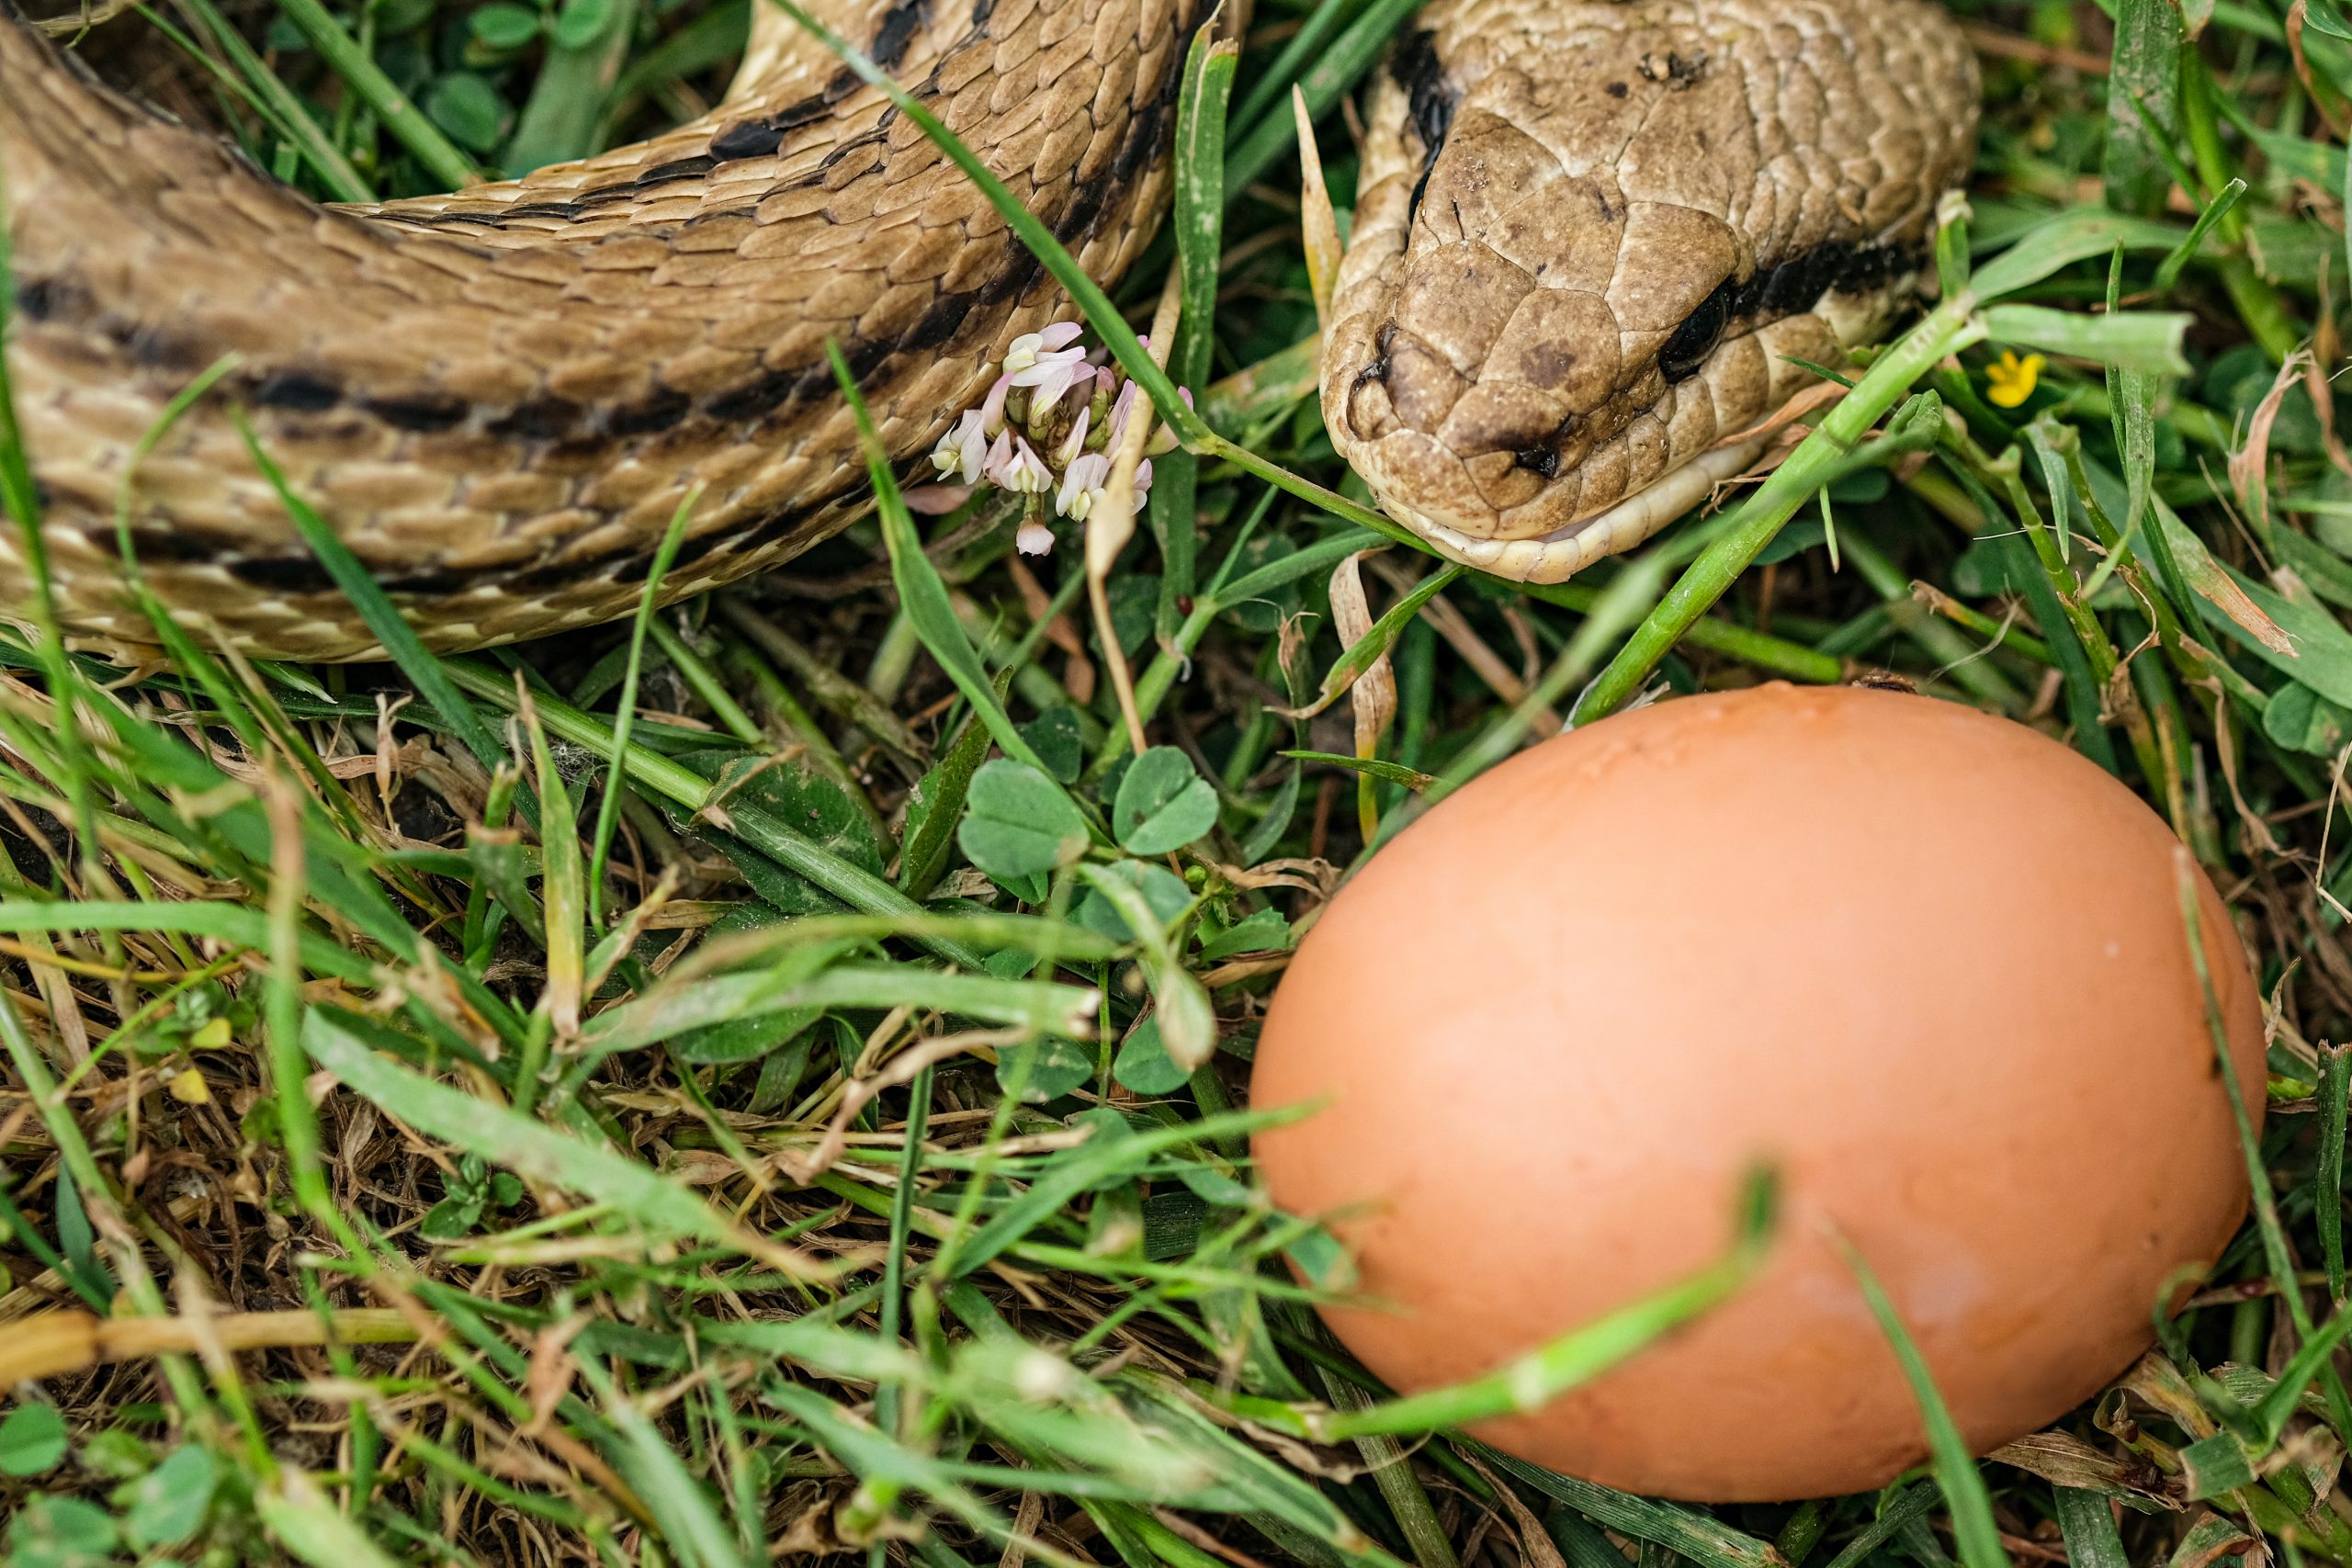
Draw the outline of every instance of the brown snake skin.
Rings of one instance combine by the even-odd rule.
[[[66,623],[91,645],[137,654],[153,635],[122,594],[114,528],[125,509],[149,585],[199,637],[256,653],[318,660],[378,653],[256,470],[231,414],[247,409],[262,442],[438,649],[475,648],[613,618],[634,607],[667,521],[693,486],[705,491],[665,598],[691,593],[780,560],[838,530],[867,504],[852,430],[821,346],[839,339],[905,472],[988,387],[1007,343],[1063,311],[1058,293],[959,171],[812,39],[763,17],[735,93],[718,113],[644,143],[450,196],[325,209],[74,70],[0,2],[0,170],[17,276],[7,364],[46,506],[45,536]],[[1324,410],[1336,441],[1388,506],[1446,553],[1512,575],[1553,578],[1645,535],[1753,453],[1705,450],[1803,382],[1776,353],[1825,361],[1883,327],[1939,193],[1965,172],[1976,114],[1973,62],[1947,17],[1923,0],[1436,0],[1372,94],[1363,196],[1325,363]],[[819,0],[808,8],[875,55],[976,150],[1100,280],[1115,279],[1150,237],[1164,194],[1178,73],[1202,0]],[[231,351],[239,365],[128,478],[134,446],[189,379]],[[0,610],[28,594],[14,533],[0,531]]]

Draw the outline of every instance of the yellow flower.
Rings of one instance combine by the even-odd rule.
[[[2020,407],[2034,391],[2041,372],[2047,363],[2040,354],[2028,354],[2021,360],[2014,351],[2003,350],[1997,361],[1986,367],[1989,400],[1999,407],[2012,409]]]

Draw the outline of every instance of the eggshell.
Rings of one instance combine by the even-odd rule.
[[[1540,1465],[1636,1493],[1707,1502],[1791,1499],[1877,1487],[1927,1454],[1915,1399],[1828,1234],[1834,1224],[1881,1275],[1968,1440],[1981,1452],[2040,1427],[2098,1391],[2147,1345],[2158,1293],[2219,1254],[2246,1206],[2246,1178],[2177,899],[2175,838],[2129,790],[2074,751],[2022,726],[1906,693],[1773,687],[1671,701],[1567,734],[1490,771],[1406,830],[1342,891],[1305,941],[1272,1004],[1257,1050],[1254,1102],[1324,1108],[1257,1140],[1262,1175],[1283,1209],[1329,1217],[1361,1265],[1361,1298],[1324,1316],[1367,1367],[1402,1393],[1465,1380],[1707,1264],[1727,1245],[1740,1177],[1759,1158],[1780,1167],[1786,1201],[1770,1260],[1739,1296],[1578,1391],[1474,1434]],[[2257,992],[2223,906],[2199,874],[2200,919],[2239,1080],[2259,1117],[2264,1049]]]

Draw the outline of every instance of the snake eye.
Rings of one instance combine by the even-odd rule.
[[[1659,350],[1657,362],[1661,374],[1668,383],[1677,383],[1695,374],[1720,341],[1730,316],[1731,280],[1727,280],[1708,296],[1673,333]]]

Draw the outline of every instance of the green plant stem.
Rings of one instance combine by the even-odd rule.
[[[386,128],[449,190],[479,183],[482,175],[456,145],[448,141],[376,63],[372,56],[318,0],[277,0],[278,10],[304,35],[327,66],[340,77]]]
[[[1573,717],[1581,725],[1613,712],[1632,697],[1665,654],[1704,615],[1834,469],[1932,366],[1984,338],[1984,327],[1973,319],[1973,297],[1964,290],[1947,299],[1880,357],[1804,441],[1722,525],[1707,547],[1587,691]]]

